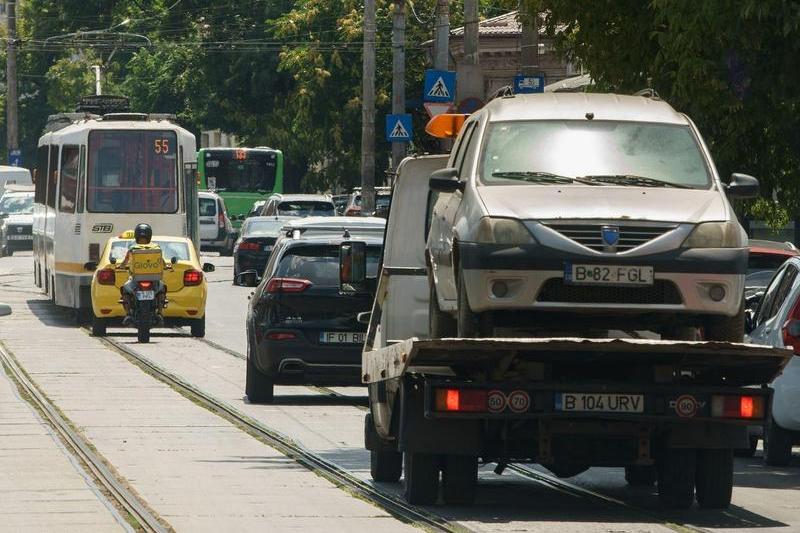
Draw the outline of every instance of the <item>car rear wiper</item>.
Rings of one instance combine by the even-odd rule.
[[[692,189],[693,187],[648,177],[628,174],[617,174],[615,175],[589,175],[580,177],[580,179],[599,182],[633,186],[656,187],[668,187],[686,189]]]
[[[504,171],[491,173],[493,177],[516,179],[536,183],[561,184],[570,184],[576,182],[596,186],[603,184],[597,182],[584,180],[581,178],[577,178],[545,172],[533,171]]]

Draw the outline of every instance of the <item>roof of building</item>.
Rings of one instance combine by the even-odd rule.
[[[522,35],[522,26],[518,16],[518,11],[514,11],[484,20],[479,22],[479,37],[510,37]],[[458,37],[463,37],[464,33],[464,27],[463,26],[451,30],[451,36]],[[544,36],[544,25],[540,24],[539,29],[539,34]]]

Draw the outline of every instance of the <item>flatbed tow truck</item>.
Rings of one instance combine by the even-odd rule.
[[[771,391],[766,385],[780,372],[791,356],[791,351],[737,343],[608,338],[456,338],[428,339],[429,273],[425,258],[426,217],[430,209],[428,177],[447,162],[443,155],[408,158],[399,166],[388,220],[382,266],[377,280],[373,310],[359,318],[370,321],[362,359],[362,382],[368,386],[370,411],[365,418],[365,443],[371,454],[371,474],[375,481],[398,482],[403,476],[407,501],[418,504],[434,504],[441,498],[447,504],[470,504],[474,499],[479,464],[496,463],[498,473],[510,463],[539,463],[561,477],[571,477],[593,466],[624,467],[627,482],[636,485],[658,484],[659,499],[666,508],[688,508],[696,499],[703,508],[725,508],[730,502],[733,483],[733,450],[748,447],[748,425],[763,425],[768,418]],[[342,291],[362,290],[367,282],[357,241],[342,244]]]

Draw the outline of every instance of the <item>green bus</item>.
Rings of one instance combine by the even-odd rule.
[[[229,215],[235,227],[239,227],[243,218],[248,214],[256,201],[265,200],[271,193],[283,193],[283,155],[280,150],[264,147],[254,148],[203,148],[199,150],[197,157],[199,189],[218,193],[223,198]]]

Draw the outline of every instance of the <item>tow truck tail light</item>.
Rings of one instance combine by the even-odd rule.
[[[197,270],[192,269],[184,271],[183,282],[184,286],[197,286],[202,282],[203,278],[203,273]]]
[[[795,354],[800,354],[800,298],[798,298],[793,307],[787,319],[782,328],[782,334],[784,346],[791,346]]]
[[[479,389],[469,389],[441,388],[435,390],[435,407],[436,411],[449,412],[487,412],[487,391]]]
[[[260,247],[258,243],[252,242],[242,242],[238,245],[239,250],[243,250],[258,251]]]
[[[97,272],[97,280],[99,284],[106,285],[114,285],[116,280],[116,275],[114,269],[102,269]]]
[[[268,283],[266,288],[267,292],[272,294],[279,293],[301,293],[313,285],[309,280],[290,278],[273,278]]]
[[[144,290],[149,290],[153,288],[153,282],[151,281],[146,280],[144,281],[138,281],[138,288]]]
[[[765,415],[765,402],[764,397],[760,396],[738,395],[713,395],[712,400],[711,413],[713,417],[720,418],[763,419]]]

